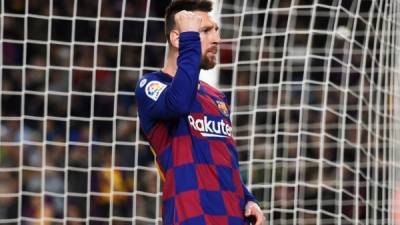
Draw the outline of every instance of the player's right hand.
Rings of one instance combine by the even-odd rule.
[[[176,27],[179,32],[192,31],[199,32],[202,19],[201,17],[197,15],[190,11],[183,10],[175,14],[175,21]]]

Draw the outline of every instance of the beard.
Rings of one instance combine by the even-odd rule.
[[[216,64],[215,60],[212,60],[210,59],[206,56],[202,56],[201,61],[200,68],[204,70],[208,70],[214,68]]]
[[[206,53],[202,55],[201,60],[200,68],[204,70],[208,70],[214,68],[216,64],[216,48],[210,48]],[[211,56],[208,56],[208,54],[211,54]]]

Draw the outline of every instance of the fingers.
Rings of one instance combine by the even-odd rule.
[[[202,19],[201,17],[192,12],[184,10],[181,11],[175,14],[175,19],[176,27],[179,32],[192,31],[198,32],[199,31]]]
[[[265,218],[259,206],[254,203],[255,204],[248,204],[246,205],[245,214],[246,217],[253,216],[256,218],[256,222],[255,225],[262,225],[265,220]]]
[[[257,213],[256,213],[255,217],[256,215],[256,221],[255,225],[262,225],[264,220],[264,217],[261,212]]]
[[[247,217],[251,215],[251,211],[250,207],[246,207],[245,214],[246,218]]]
[[[255,210],[251,210],[250,215],[251,215],[255,216],[256,220],[256,221],[255,225],[262,225],[264,220],[264,218],[263,213],[259,210],[253,209]]]

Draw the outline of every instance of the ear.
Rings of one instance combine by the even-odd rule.
[[[179,32],[176,30],[172,30],[169,35],[170,42],[173,47],[178,48],[179,48]]]

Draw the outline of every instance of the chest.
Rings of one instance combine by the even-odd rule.
[[[196,95],[196,99],[193,103],[191,112],[199,114],[203,114],[207,116],[217,117],[221,117],[229,120],[230,113],[228,105],[225,102],[222,95],[215,95],[208,93],[208,90],[200,86],[199,85],[199,89]]]
[[[190,131],[192,135],[202,139],[206,138],[231,139],[232,137],[232,129],[231,122],[229,116],[229,109],[222,97],[211,95],[207,93],[203,90],[199,90],[196,97],[196,101],[193,102],[191,113],[187,117],[187,124],[189,125]]]

